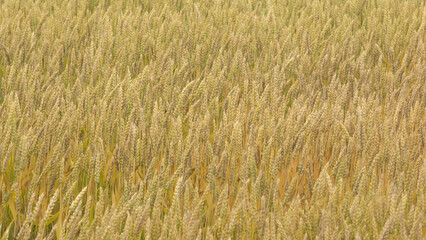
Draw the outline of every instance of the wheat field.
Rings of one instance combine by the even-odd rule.
[[[426,2],[422,0],[54,0],[0,0],[0,239],[7,239],[272,239],[426,239]]]

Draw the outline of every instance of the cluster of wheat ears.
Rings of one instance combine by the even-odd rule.
[[[328,239],[425,239],[426,227],[426,123],[426,3],[422,0],[209,0],[0,0],[0,239]]]

